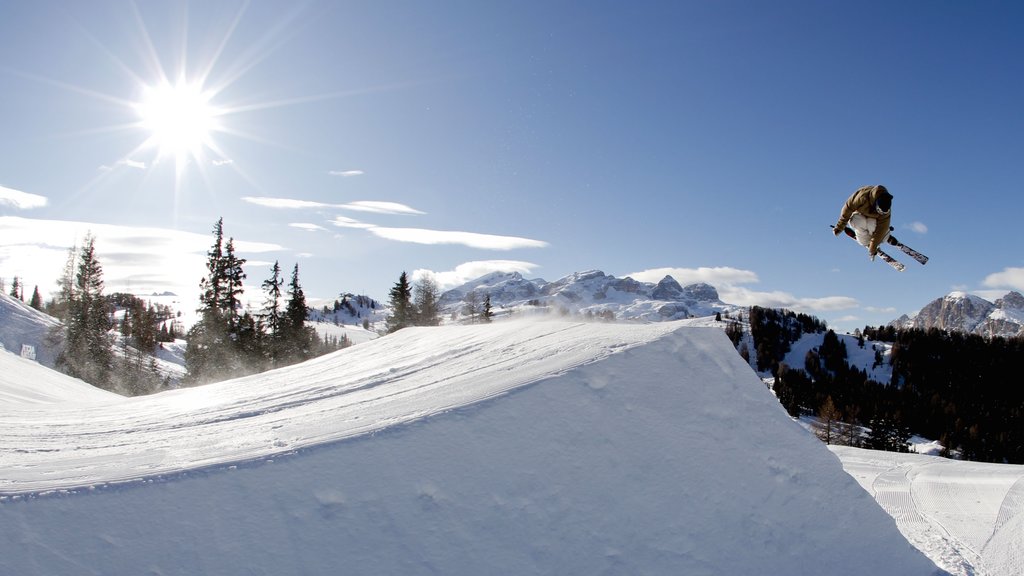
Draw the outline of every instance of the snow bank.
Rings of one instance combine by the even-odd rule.
[[[717,329],[686,328],[677,322],[640,326],[557,322],[510,322],[493,325],[408,330],[296,366],[222,384],[99,405],[82,404],[74,410],[6,404],[0,427],[0,541],[0,574],[788,574],[932,574],[937,569],[899,534],[893,522],[841,467],[836,457],[793,422]]]
[[[34,347],[37,362],[45,366],[54,367],[56,359],[56,350],[46,344],[48,334],[61,324],[57,320],[32,308],[20,300],[0,292],[0,345],[9,352],[20,355],[24,345]]]
[[[46,410],[50,411],[56,403],[73,407],[94,403],[109,403],[121,401],[123,397],[97,388],[83,381],[69,377],[52,369],[46,368],[31,360],[24,359],[8,351],[0,351],[0,412],[3,416],[3,421],[13,423],[14,414],[16,410],[38,405],[48,405]],[[0,454],[0,462],[4,462],[7,458]],[[7,477],[6,473],[0,472],[0,476]],[[0,446],[7,447],[0,439]]]

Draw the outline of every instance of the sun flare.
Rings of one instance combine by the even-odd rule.
[[[189,157],[199,159],[206,148],[214,149],[212,133],[219,129],[218,120],[221,112],[210,103],[211,92],[203,90],[198,83],[179,82],[175,84],[164,82],[156,86],[144,87],[141,100],[134,105],[140,120],[140,126],[150,134],[145,146],[157,148],[159,157],[173,156],[179,163]]]

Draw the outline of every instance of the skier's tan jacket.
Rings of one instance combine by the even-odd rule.
[[[868,248],[871,255],[875,255],[881,243],[887,235],[890,229],[891,212],[886,214],[881,214],[875,210],[875,203],[882,194],[891,196],[884,187],[876,185],[862,187],[855,191],[848,199],[842,209],[840,217],[836,225],[837,230],[844,229],[854,213],[859,213],[864,216],[876,220],[876,225]]]

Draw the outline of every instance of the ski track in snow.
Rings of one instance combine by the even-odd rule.
[[[895,521],[898,528],[914,546],[924,552],[941,568],[956,576],[1013,576],[1024,574],[1024,544],[1020,537],[1024,524],[1024,467],[1020,466],[954,461],[933,456],[879,452],[843,447],[831,447],[841,460],[845,469],[866,489]]]

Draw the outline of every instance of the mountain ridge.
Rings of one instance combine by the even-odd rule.
[[[618,278],[596,269],[572,273],[551,283],[543,279],[527,279],[517,272],[493,272],[446,291],[440,296],[439,303],[445,314],[460,315],[466,298],[471,296],[481,303],[485,297],[490,297],[491,306],[499,313],[511,313],[527,311],[531,309],[552,309],[564,313],[604,316],[612,315],[617,320],[648,321],[665,321],[712,315],[716,313],[737,311],[745,307],[728,304],[722,301],[715,287],[705,283],[696,283],[683,286],[669,274],[657,283],[638,281],[630,277]]]
[[[902,316],[893,321],[888,325],[902,329],[937,329],[954,332],[959,332],[987,337],[1024,337],[1024,296],[1017,292],[1012,291],[993,302],[978,296],[961,291],[952,291],[944,296],[933,300],[916,313]]]

